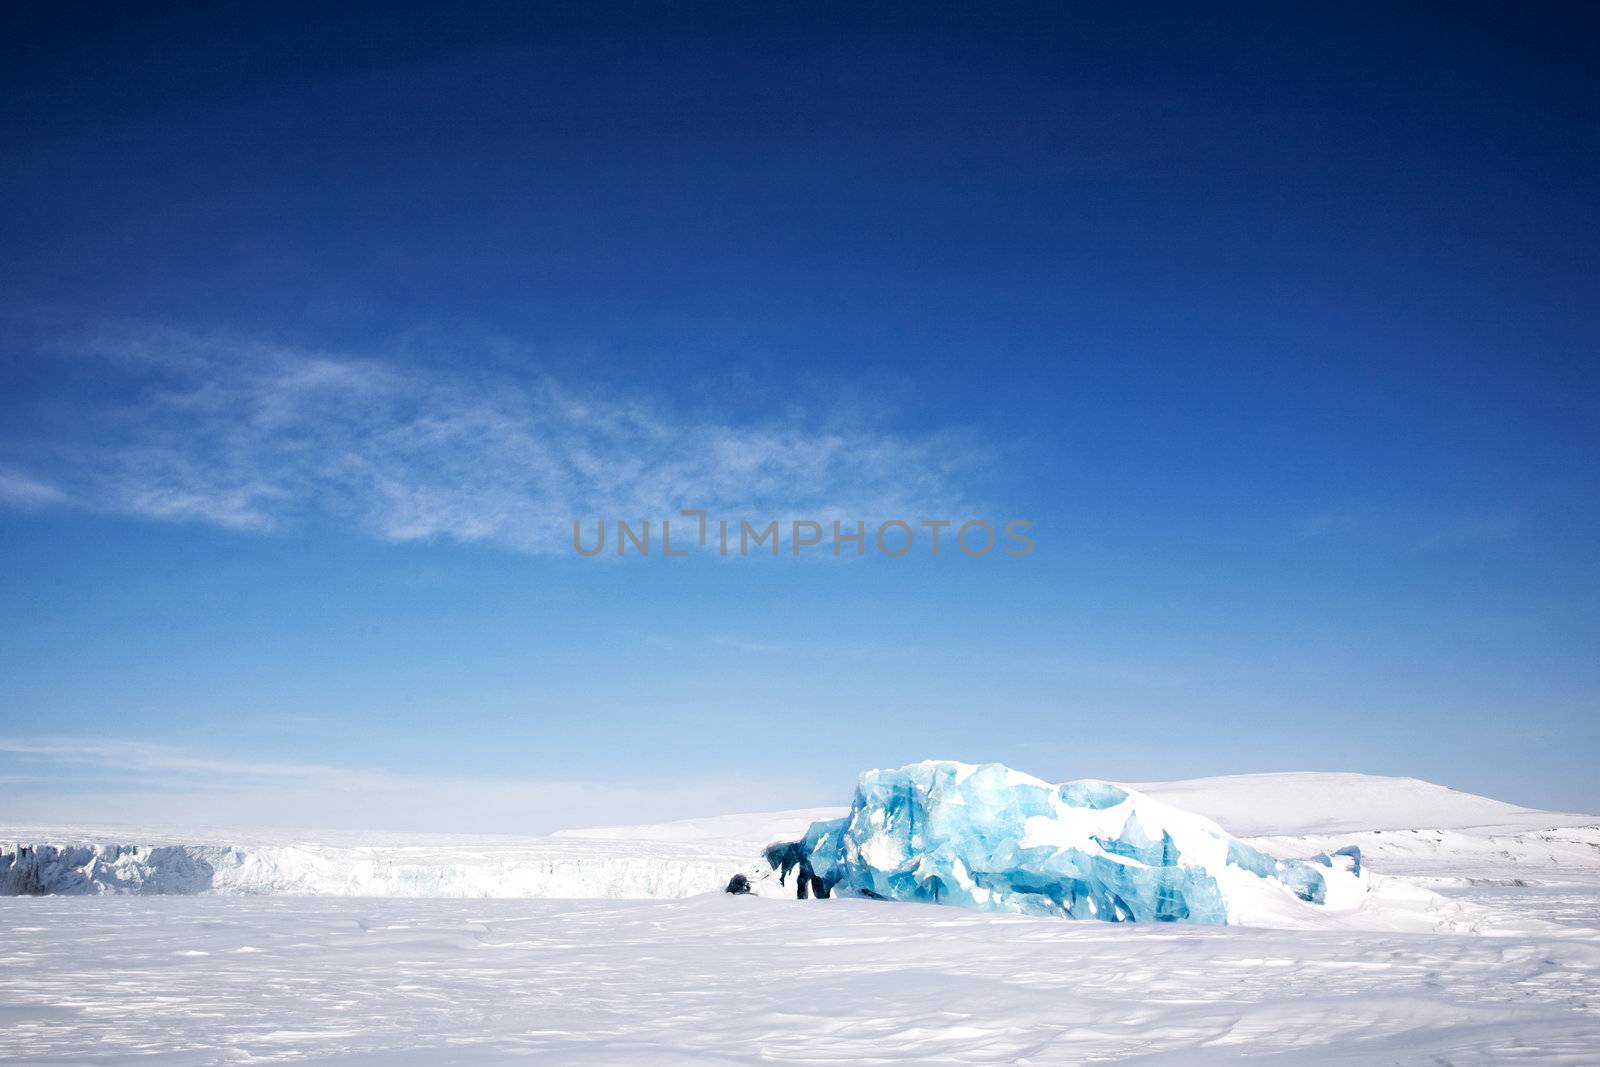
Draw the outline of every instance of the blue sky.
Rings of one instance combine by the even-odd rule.
[[[1590,756],[1600,738],[1600,376],[1596,356],[1597,25],[1579,9],[1099,11],[815,7],[792,11],[666,5],[457,12],[273,7],[242,13],[26,12],[0,48],[0,708],[7,812],[35,821],[290,821],[410,829],[515,829],[843,801],[857,770],[929,757],[1004,761],[1044,776],[1144,780],[1291,768],[1413,775],[1531,805],[1600,810]],[[762,517],[818,515],[1031,519],[1039,548],[1028,558],[586,560],[564,547],[572,517],[667,518],[681,506]]]

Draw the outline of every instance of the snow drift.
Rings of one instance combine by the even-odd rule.
[[[1368,888],[1358,849],[1350,847],[1304,860],[1277,859],[1227,834],[1214,822],[1112,783],[1089,779],[1053,785],[998,764],[978,766],[946,761],[929,761],[862,774],[850,813],[841,819],[815,822],[801,840],[770,845],[765,857],[782,878],[795,873],[798,896],[843,892],[883,899],[954,904],[979,909],[1119,921],[1188,921],[1219,924],[1237,923],[1310,905],[1343,910],[1360,905]]]

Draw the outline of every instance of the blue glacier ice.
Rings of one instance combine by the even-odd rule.
[[[900,901],[935,902],[986,910],[1118,921],[1183,921],[1219,924],[1261,921],[1359,905],[1367,885],[1357,849],[1349,848],[1303,860],[1279,860],[1226,833],[1216,823],[1113,783],[1085,779],[1056,786],[996,763],[978,766],[948,761],[930,761],[862,774],[850,812],[845,818],[813,823],[802,840],[769,845],[765,857],[782,878],[795,877],[798,896],[847,894]]]

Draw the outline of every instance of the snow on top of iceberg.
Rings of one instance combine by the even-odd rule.
[[[999,764],[974,765],[949,761],[928,761],[862,774],[851,810],[843,819],[815,822],[801,840],[771,846],[767,859],[785,875],[794,870],[800,894],[842,892],[887,899],[948,903],[983,909],[1123,921],[1249,922],[1312,906],[1340,909],[1359,905],[1368,886],[1355,849],[1305,860],[1278,860],[1227,834],[1213,821],[1110,782],[1082,780],[1055,785]]]

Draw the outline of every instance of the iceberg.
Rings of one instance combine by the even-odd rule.
[[[844,894],[891,900],[949,904],[984,910],[1127,922],[1247,923],[1311,909],[1342,910],[1360,905],[1369,886],[1357,849],[1350,847],[1305,859],[1278,859],[1228,834],[1214,822],[1119,785],[1092,779],[1054,785],[999,764],[972,765],[948,761],[929,761],[862,774],[851,808],[845,818],[814,822],[801,840],[770,844],[763,856],[782,881],[793,873],[798,897]]]

